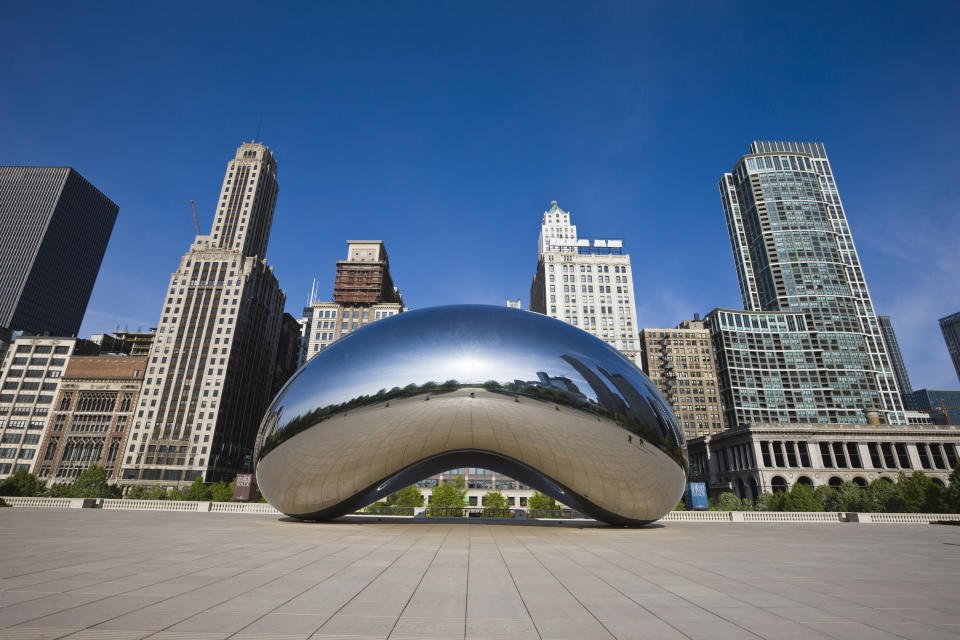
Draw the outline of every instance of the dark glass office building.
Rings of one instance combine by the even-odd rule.
[[[947,424],[960,425],[960,390],[947,390],[921,389],[912,393],[912,401],[917,410],[928,412],[937,424]]]
[[[939,322],[952,362],[959,380],[960,378],[960,312],[959,312],[940,319]]]
[[[916,409],[913,405],[912,388],[890,317],[880,315],[878,319],[881,332],[900,391],[905,409],[911,410]]]
[[[118,212],[118,206],[74,170],[66,167],[0,166],[0,309],[0,341],[11,331],[19,330],[34,334],[48,333],[57,336],[75,336],[79,330]]]

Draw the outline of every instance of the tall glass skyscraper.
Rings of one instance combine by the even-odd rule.
[[[905,410],[915,410],[912,395],[913,391],[895,332],[893,328],[891,318],[882,314],[878,319],[884,340],[901,394]]]
[[[814,404],[819,415],[839,418],[851,409],[878,409],[890,424],[904,423],[901,397],[823,143],[761,141],[752,143],[749,153],[718,181],[744,306],[747,311],[801,312],[813,343],[809,346],[817,355],[816,371],[810,371],[806,389],[820,389]],[[756,370],[755,385],[776,387],[777,371]]]

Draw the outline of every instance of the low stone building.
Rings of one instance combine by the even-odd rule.
[[[74,356],[70,358],[60,384],[60,388],[40,450],[41,454],[34,467],[37,476],[51,484],[71,482],[92,464],[103,466],[111,479],[117,479],[126,438],[147,365],[147,357],[112,355],[108,356]]]
[[[838,424],[752,424],[689,440],[687,444],[690,464],[690,481],[706,483],[711,495],[729,490],[742,498],[755,499],[762,492],[787,491],[796,483],[837,486],[846,480],[864,486],[879,478],[895,482],[899,472],[923,471],[941,486],[946,486],[960,454],[960,426],[925,424],[900,425],[844,423]]]

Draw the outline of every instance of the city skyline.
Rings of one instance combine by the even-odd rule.
[[[957,9],[932,7],[909,14],[888,6],[857,20],[836,7],[823,27],[810,18],[764,9],[723,43],[731,60],[753,51],[751,62],[692,73],[705,59],[681,51],[688,35],[644,65],[643,54],[665,43],[656,29],[683,24],[710,42],[714,11],[688,16],[683,9],[656,11],[645,26],[635,14],[589,16],[572,11],[530,12],[498,26],[490,15],[465,25],[456,16],[440,12],[421,30],[416,16],[386,15],[369,23],[357,15],[328,15],[329,29],[364,27],[358,48],[395,30],[400,41],[386,39],[340,71],[330,62],[342,39],[306,46],[320,70],[280,71],[221,115],[221,94],[237,77],[212,50],[230,36],[230,22],[214,12],[198,16],[173,42],[210,31],[213,41],[195,53],[147,47],[138,71],[151,86],[121,106],[104,102],[131,88],[126,81],[100,95],[79,96],[69,113],[50,105],[36,78],[91,80],[105,71],[127,74],[123,53],[136,45],[124,38],[109,53],[82,45],[63,71],[49,67],[60,48],[75,42],[64,29],[100,17],[60,16],[49,32],[33,27],[41,17],[23,6],[3,30],[8,46],[52,48],[20,71],[0,72],[12,98],[0,108],[7,164],[72,165],[122,208],[80,335],[153,326],[171,267],[194,235],[188,200],[199,202],[202,229],[211,224],[223,151],[253,137],[261,107],[265,110],[261,139],[279,154],[281,190],[268,257],[287,296],[287,312],[298,314],[316,276],[321,290],[332,289],[331,265],[351,237],[377,237],[389,244],[409,308],[459,302],[500,303],[506,297],[527,299],[531,239],[550,200],[557,200],[576,217],[583,236],[622,237],[632,249],[638,328],[674,326],[694,313],[741,306],[714,179],[753,139],[821,140],[828,148],[877,312],[892,317],[911,379],[918,388],[956,388],[956,380],[936,320],[955,311],[960,265],[948,242],[960,231],[954,209],[955,89],[941,83],[954,59],[946,27]],[[829,63],[830,72],[807,78],[800,63],[782,55],[808,34],[814,44],[813,63]],[[747,87],[752,73],[775,85],[769,96],[752,96],[751,109],[729,96]],[[268,69],[291,61],[295,50],[281,43],[268,56]],[[671,238],[680,230],[693,234],[683,259],[672,255]],[[484,43],[472,54],[457,45],[467,37],[506,44],[503,53]],[[281,16],[268,16],[263,27],[269,35],[296,28]],[[175,25],[158,24],[147,31],[156,41],[169,37]],[[744,37],[776,24],[782,39]],[[540,34],[529,42],[519,22],[535,19]],[[886,42],[869,64],[853,53]],[[453,265],[435,251],[442,245],[459,254]],[[906,157],[925,157],[937,171],[927,171]],[[844,25],[844,43],[831,42],[828,34]],[[293,106],[300,86],[308,88],[302,108]],[[27,43],[13,31],[45,35]],[[136,16],[121,12],[112,23],[132,22]],[[705,123],[682,132],[677,128],[697,119]],[[302,29],[321,29],[316,15]],[[173,106],[190,99],[190,111]],[[690,72],[689,85],[674,78]],[[143,100],[158,101],[144,113]]]

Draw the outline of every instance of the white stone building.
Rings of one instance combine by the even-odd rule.
[[[124,453],[121,481],[124,485],[147,484],[184,487],[199,476],[210,482],[231,478],[248,463],[259,423],[271,398],[285,298],[265,257],[278,191],[276,162],[268,147],[258,143],[244,143],[228,164],[210,235],[198,235],[171,278],[163,304],[143,386]]]
[[[34,336],[20,336],[13,339],[0,365],[0,480],[20,471],[33,472],[40,458],[39,447],[47,434],[51,414],[70,356],[76,354],[95,354],[99,351],[96,344],[82,339]]]
[[[585,330],[604,340],[629,357],[640,367],[640,345],[631,267],[629,254],[623,252],[623,241],[618,239],[587,239],[578,237],[576,225],[571,224],[570,213],[563,210],[553,201],[549,210],[544,212],[538,244],[538,267],[531,286],[530,310],[556,318]]]

